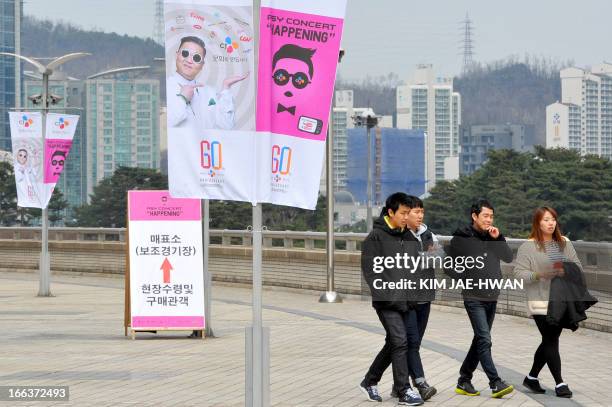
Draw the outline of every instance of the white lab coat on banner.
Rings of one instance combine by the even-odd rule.
[[[189,84],[197,84],[198,80],[188,80],[176,72],[167,79],[167,101],[168,127],[174,127],[189,128],[194,130],[209,129],[218,129],[229,130],[233,128],[235,123],[235,111],[233,97],[229,88],[218,93],[211,87],[206,85],[195,88],[193,98],[189,104],[186,103],[184,97],[178,96],[182,86]]]

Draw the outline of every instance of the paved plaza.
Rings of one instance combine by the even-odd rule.
[[[250,288],[215,284],[213,288],[213,327],[216,338],[188,339],[186,333],[139,334],[135,341],[125,336],[123,326],[124,294],[122,277],[53,276],[51,298],[37,298],[38,282],[36,274],[0,273],[0,385],[70,385],[70,402],[40,402],[0,403],[7,406],[244,406],[244,329],[251,321]],[[264,325],[271,327],[271,406],[394,406],[397,402],[389,397],[392,379],[390,368],[379,387],[385,402],[376,404],[365,401],[357,386],[383,342],[383,331],[368,301],[350,297],[342,304],[318,304],[318,293],[283,289],[264,289]],[[540,337],[532,320],[498,314],[493,327],[493,354],[501,376],[520,390],[501,400],[491,399],[484,373],[477,370],[473,384],[483,392],[479,397],[458,396],[453,392],[460,364],[472,338],[472,331],[464,309],[434,306],[421,353],[428,381],[439,391],[425,406],[611,406],[608,391],[612,375],[612,335],[583,329],[573,333],[566,330],[560,338],[564,377],[574,392],[573,400],[554,398],[552,378],[546,367],[541,376],[547,395],[528,394],[520,384],[530,365]]]

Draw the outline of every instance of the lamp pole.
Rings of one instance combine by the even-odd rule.
[[[326,166],[327,220],[327,232],[326,236],[327,248],[326,266],[327,270],[327,278],[326,291],[319,297],[319,302],[324,303],[342,303],[342,298],[335,290],[335,284],[334,280],[335,276],[335,263],[334,254],[335,250],[334,227],[334,198],[333,179],[334,175],[333,160],[333,144],[334,140],[333,133],[333,105],[334,92],[332,92],[332,104],[329,117],[327,133],[326,155],[327,157]],[[345,53],[345,49],[340,49],[338,59],[338,64],[340,63]]]
[[[372,213],[372,159],[371,154],[372,150],[371,141],[371,128],[378,126],[379,116],[376,116],[372,109],[367,109],[361,114],[353,117],[355,126],[360,127],[366,126],[367,140],[367,199],[367,205],[366,220],[367,234],[371,231],[373,226]]]
[[[368,234],[373,228],[372,215],[372,161],[371,154],[372,150],[371,145],[371,127],[368,125],[366,125],[367,139],[367,201],[366,224],[366,230]]]
[[[49,109],[49,78],[55,69],[67,62],[82,57],[92,55],[88,53],[80,52],[67,54],[54,59],[46,65],[42,64],[34,58],[28,57],[13,53],[1,52],[0,55],[11,56],[22,60],[34,65],[42,76],[42,136],[43,170],[44,172],[45,154],[46,120]],[[42,210],[41,239],[41,250],[39,266],[39,289],[38,296],[45,297],[52,297],[50,289],[50,260],[48,248],[48,210],[46,206]]]

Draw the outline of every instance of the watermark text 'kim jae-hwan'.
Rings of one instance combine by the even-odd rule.
[[[519,279],[499,279],[485,278],[476,276],[457,279],[420,278],[414,275],[417,271],[430,268],[445,269],[452,269],[460,275],[467,269],[475,271],[485,269],[484,256],[460,256],[456,257],[433,255],[426,253],[421,253],[417,256],[411,256],[406,253],[398,253],[394,256],[377,256],[373,258],[372,269],[373,273],[381,275],[386,269],[393,269],[395,273],[404,272],[410,274],[412,278],[394,278],[393,281],[388,281],[384,278],[375,278],[372,282],[372,288],[379,290],[430,290],[434,289],[453,290],[474,289],[499,290],[503,289],[520,290],[524,288],[524,282]]]

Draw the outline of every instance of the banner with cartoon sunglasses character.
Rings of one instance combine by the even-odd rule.
[[[346,0],[262,0],[260,19],[260,31],[258,76],[251,73],[254,67],[254,45],[252,23],[252,2],[248,0],[166,0],[165,6],[169,190],[173,197],[235,200],[256,203],[263,202],[315,209],[325,148],[325,141],[339,51]]]
[[[263,0],[260,19],[260,42],[258,76],[257,121],[259,158],[258,201],[314,209],[316,205],[325,150],[325,143],[339,54],[346,0],[318,0],[305,2],[294,0]]]

